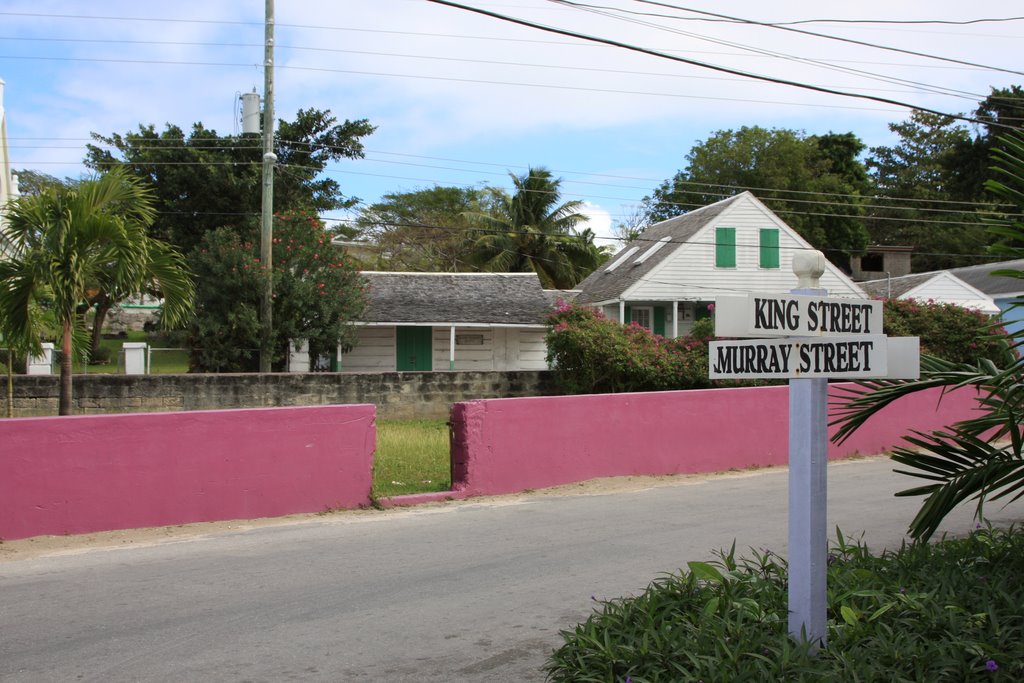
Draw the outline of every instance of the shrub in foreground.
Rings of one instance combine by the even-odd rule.
[[[906,545],[896,551],[873,555],[863,543],[839,540],[828,560],[828,646],[812,657],[788,637],[786,563],[768,550],[737,560],[734,549],[710,563],[692,562],[687,572],[658,579],[640,596],[606,602],[584,623],[562,634],[565,642],[547,661],[550,681],[654,682],[807,681],[1007,681],[1024,679],[1024,584],[1018,580],[1024,570],[1024,531],[982,529],[964,539]]]

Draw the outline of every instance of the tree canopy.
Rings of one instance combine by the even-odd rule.
[[[330,235],[317,217],[299,211],[275,214],[273,246],[274,319],[273,367],[284,370],[289,340],[308,340],[311,357],[334,357],[337,345],[350,346],[354,338],[350,323],[363,313],[362,281],[352,259],[330,243]],[[261,285],[265,271],[260,261],[258,221],[251,221],[241,233],[229,228],[219,228],[206,234],[189,259],[197,277],[196,314],[189,330],[192,368],[199,371],[226,372],[252,372],[258,369],[260,332],[259,317]]]
[[[149,181],[155,189],[154,206],[156,213],[149,234],[178,246],[185,254],[192,250],[209,230],[228,225],[238,230],[261,211],[262,142],[258,135],[222,135],[195,122],[187,134],[179,126],[168,124],[163,131],[141,124],[137,131],[106,136],[92,133],[96,144],[88,145],[86,165],[99,171],[124,166],[136,175]],[[362,138],[371,134],[375,128],[364,119],[339,123],[328,111],[300,108],[294,121],[279,120],[274,146],[278,158],[274,182],[274,210],[294,210],[317,214],[354,205],[357,199],[344,196],[337,180],[321,175],[330,160],[363,157]]]
[[[864,203],[870,187],[865,168],[858,158],[865,145],[852,133],[811,136],[790,129],[770,129],[754,126],[731,130],[721,130],[694,146],[686,156],[686,167],[660,185],[644,200],[647,222],[660,221],[715,202],[748,188],[813,245],[834,261],[845,265],[848,254],[860,252],[868,244],[868,235],[863,225]]]
[[[475,267],[470,261],[470,215],[489,211],[493,195],[487,190],[446,186],[436,186],[431,188],[385,194],[378,202],[363,208],[354,223],[360,235],[372,241],[379,252],[374,266],[384,270],[438,272],[474,271]]]
[[[576,229],[589,219],[581,212],[583,202],[576,200],[560,203],[560,182],[546,168],[532,168],[520,176],[510,173],[515,189],[511,195],[497,188],[487,188],[491,196],[489,212],[469,215],[475,228],[472,245],[471,262],[481,270],[496,272],[536,272],[543,287],[550,289],[564,289],[573,287],[609,257],[608,253],[594,243],[594,233],[588,228]]]

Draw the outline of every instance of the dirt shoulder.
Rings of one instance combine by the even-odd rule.
[[[242,532],[258,528],[330,521],[347,522],[381,519],[467,505],[494,504],[515,504],[537,498],[560,496],[603,495],[643,490],[658,487],[700,484],[712,479],[757,476],[763,473],[785,471],[786,467],[769,467],[709,474],[610,477],[510,495],[472,497],[464,500],[425,504],[409,508],[338,510],[332,512],[300,514],[265,519],[206,522],[160,527],[99,532],[66,536],[43,536],[11,541],[0,541],[0,563],[25,560],[48,556],[80,553],[129,547],[144,547],[165,543],[180,542],[196,538]]]

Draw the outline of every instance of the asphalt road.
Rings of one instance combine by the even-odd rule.
[[[549,496],[536,495],[370,515],[335,515],[295,524],[199,537],[144,547],[101,549],[0,563],[0,671],[1,681],[377,681],[381,682],[542,681],[545,656],[561,642],[558,633],[588,616],[594,601],[643,590],[650,580],[732,544],[785,552],[787,470],[773,469],[604,495]],[[831,465],[829,473],[829,526],[863,538],[873,547],[898,545],[918,502],[891,496],[913,480],[893,473],[887,460],[865,460]],[[1024,505],[991,511],[999,525],[1024,519]],[[974,526],[968,509],[948,520],[945,529],[962,534]]]

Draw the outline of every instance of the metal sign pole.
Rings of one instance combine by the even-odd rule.
[[[789,633],[796,640],[810,643],[812,652],[826,645],[827,495],[827,379],[791,379],[789,385],[789,498],[788,565]],[[818,288],[818,280],[824,271],[825,260],[821,252],[800,252],[793,259],[793,269],[798,278],[798,286],[791,294],[825,295],[828,291]]]

